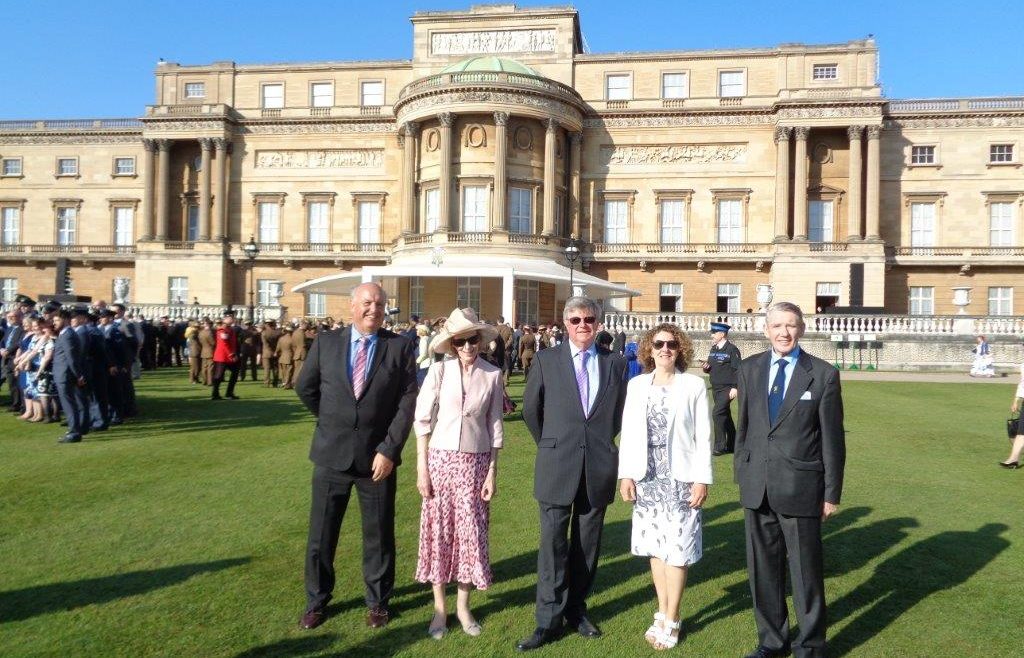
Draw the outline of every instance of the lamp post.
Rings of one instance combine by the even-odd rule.
[[[253,235],[250,239],[243,247],[243,251],[249,263],[249,294],[248,315],[247,319],[255,323],[254,288],[254,267],[255,261],[260,252],[259,246],[255,243]]]
[[[569,295],[570,297],[574,296],[574,264],[580,257],[579,241],[574,233],[572,234],[568,244],[564,250],[564,256],[569,264],[570,270],[570,278],[569,282],[570,286]]]

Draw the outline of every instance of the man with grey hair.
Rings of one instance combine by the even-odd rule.
[[[587,617],[586,598],[594,583],[606,506],[613,501],[616,486],[618,453],[613,439],[619,434],[626,390],[624,358],[595,345],[600,309],[594,300],[574,296],[566,302],[563,317],[568,339],[555,347],[538,351],[531,365],[525,388],[523,418],[537,445],[534,494],[540,510],[540,538],[536,600],[536,628],[532,635],[516,644],[519,651],[533,650],[560,637],[564,621],[585,638],[596,638],[602,633]]]
[[[771,349],[743,360],[738,375],[738,414],[734,466],[745,518],[748,571],[759,644],[746,658],[768,658],[793,654],[804,657],[825,655],[826,608],[823,575],[821,523],[837,511],[842,491],[845,460],[845,441],[840,376],[832,365],[803,351],[798,343],[805,329],[801,308],[789,302],[781,302],[768,309],[765,332]],[[799,632],[791,646],[786,598],[785,576],[787,557]]]

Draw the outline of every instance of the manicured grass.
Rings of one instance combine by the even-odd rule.
[[[399,549],[394,621],[384,631],[364,627],[357,507],[351,507],[339,550],[339,584],[327,624],[312,633],[295,628],[304,603],[302,576],[311,467],[306,457],[313,423],[291,391],[268,390],[249,382],[239,385],[240,401],[209,402],[206,388],[188,385],[184,369],[146,374],[139,387],[143,418],[75,445],[57,445],[58,429],[0,417],[0,655],[143,656],[512,656],[514,641],[532,632],[537,515],[532,495],[533,444],[518,416],[508,423],[492,520],[493,588],[474,594],[474,605],[486,630],[475,640],[455,631],[438,644],[424,634],[430,617],[428,589],[412,580],[416,557],[419,505],[412,462],[400,467],[398,515]],[[1024,602],[1019,574],[1022,533],[1019,506],[1024,474],[997,468],[1008,447],[1002,426],[1013,385],[914,384],[859,382],[845,383],[849,456],[842,512],[825,526],[831,655],[878,656],[1019,656],[1024,638],[1017,621]],[[756,645],[745,567],[741,512],[728,458],[720,458],[705,515],[705,558],[693,568],[683,604],[686,638],[679,651],[691,656],[738,656]],[[655,605],[645,561],[628,554],[629,508],[620,502],[609,508],[600,570],[590,614],[606,633],[598,642],[570,636],[538,653],[543,656],[631,656],[653,654],[641,637]]]

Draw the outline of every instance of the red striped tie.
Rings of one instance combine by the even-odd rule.
[[[361,397],[365,384],[365,378],[367,365],[368,349],[369,341],[367,337],[362,337],[357,341],[359,345],[353,369],[352,378],[354,396],[357,400]]]

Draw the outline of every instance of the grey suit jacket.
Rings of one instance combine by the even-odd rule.
[[[776,423],[770,425],[768,411],[768,378],[771,350],[746,358],[741,364],[738,380],[738,415],[734,462],[735,478],[740,488],[741,505],[751,509],[759,507],[766,496],[771,508],[781,514],[793,516],[816,516],[821,514],[823,502],[839,504],[842,491],[845,461],[845,436],[839,372],[830,364],[802,350],[794,369]]]
[[[619,434],[626,391],[625,372],[626,363],[623,357],[601,348],[597,349],[600,384],[589,415],[585,417],[580,402],[569,344],[567,339],[558,346],[540,351],[535,356],[529,373],[524,394],[523,418],[538,446],[535,468],[534,497],[541,502],[559,505],[569,505],[575,497],[581,476],[585,470],[588,496],[592,505],[602,507],[612,502],[616,488],[618,453],[614,438]]]
[[[84,376],[84,363],[81,343],[78,335],[72,328],[66,328],[61,331],[55,341],[52,363],[52,370],[54,381],[58,383],[69,381],[77,381],[79,377]]]
[[[0,371],[5,375],[12,369],[14,357],[20,346],[21,341],[24,336],[24,330],[20,324],[16,324],[8,327],[0,338],[0,347],[3,347],[9,340],[10,346],[7,355],[0,364]]]

